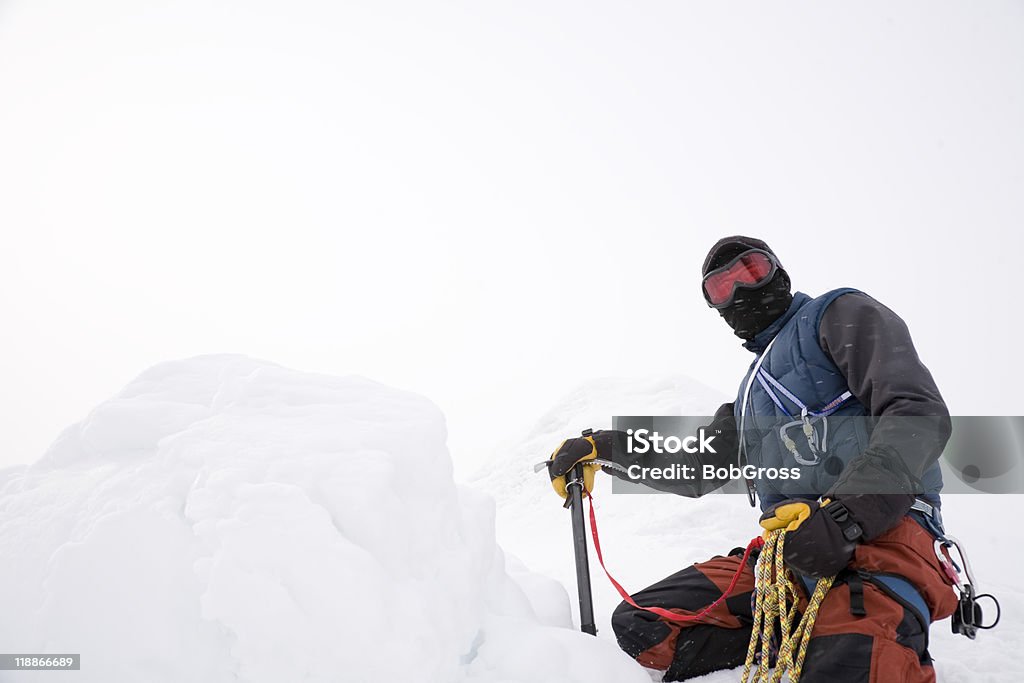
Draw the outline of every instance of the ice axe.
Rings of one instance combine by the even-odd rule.
[[[581,631],[595,636],[597,632],[595,624],[583,506],[584,478],[584,465],[578,462],[566,476],[566,489],[567,495],[564,507],[570,509],[571,515],[574,554],[579,601]],[[550,460],[535,465],[535,472],[550,466]],[[581,433],[584,438],[592,435],[592,429],[587,429]]]

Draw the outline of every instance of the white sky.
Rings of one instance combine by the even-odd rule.
[[[579,382],[596,376],[685,373],[731,394],[750,358],[699,294],[699,266],[708,247],[720,236],[739,232],[762,237],[778,252],[798,288],[813,294],[847,284],[864,289],[905,316],[954,413],[1024,414],[1019,358],[1024,162],[1024,4],[1017,2],[328,2],[35,0],[0,3],[0,465],[34,460],[61,430],[155,362],[202,353],[238,351],[304,370],[358,374],[426,394],[446,411],[457,469],[465,475],[490,454],[497,433],[522,429]]]

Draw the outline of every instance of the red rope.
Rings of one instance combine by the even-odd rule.
[[[586,490],[589,506],[589,516],[593,542],[599,562],[607,577],[626,603],[636,608],[650,612],[668,620],[682,622],[697,621],[706,616],[715,608],[729,597],[737,584],[753,550],[762,546],[763,542],[762,537],[755,537],[748,543],[740,563],[728,587],[719,598],[695,614],[691,615],[679,614],[660,607],[644,607],[637,604],[630,595],[610,573],[605,565],[602,553],[598,532],[592,492]]]

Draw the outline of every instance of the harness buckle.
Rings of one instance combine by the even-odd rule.
[[[824,507],[824,508],[841,529],[844,537],[848,542],[855,543],[863,536],[863,530],[859,524],[851,517],[849,511],[843,503],[839,501],[833,501]]]

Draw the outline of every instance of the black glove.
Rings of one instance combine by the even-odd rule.
[[[785,563],[799,573],[818,578],[831,576],[842,570],[852,558],[857,542],[868,542],[881,535],[897,524],[908,511],[914,500],[914,496],[905,494],[864,494],[843,496],[831,501],[825,500],[823,504],[799,500],[784,501],[769,508],[760,518],[760,525],[769,531],[783,528],[787,530],[783,554]]]
[[[779,529],[786,529],[783,558],[787,565],[800,574],[819,578],[835,575],[847,565],[852,557],[857,543],[863,535],[863,530],[840,501],[830,502],[823,506],[816,501],[788,500],[772,506],[760,517],[760,525],[770,532]]]

